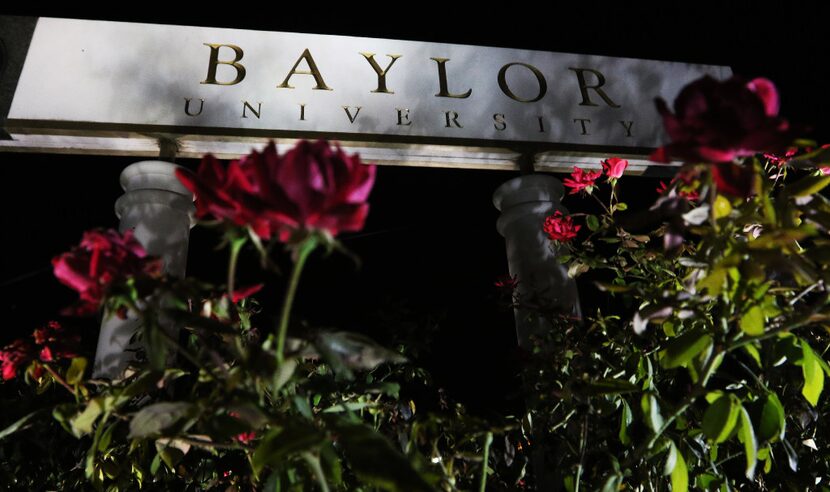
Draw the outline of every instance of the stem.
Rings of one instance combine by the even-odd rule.
[[[587,413],[583,420],[582,430],[581,434],[580,443],[580,456],[576,474],[575,487],[575,492],[579,492],[582,472],[583,474],[584,461],[587,439],[587,426],[588,418]]]
[[[244,236],[238,237],[231,240],[227,282],[227,289],[229,300],[233,305],[233,296],[235,284],[235,276],[238,257],[242,247],[247,241],[247,237]]]
[[[487,474],[487,470],[489,458],[490,446],[493,440],[493,432],[488,431],[485,436],[484,447],[482,454],[482,469],[480,481],[479,486],[479,492],[485,492],[486,488]]]
[[[297,257],[292,272],[290,280],[283,304],[277,335],[277,339],[276,356],[278,365],[282,365],[284,358],[284,349],[285,341],[291,309],[298,285],[301,272],[306,261],[310,253],[314,250],[317,245],[317,238],[312,235],[307,238],[301,243],[296,251]]]
[[[43,363],[41,364],[52,377],[56,381],[69,391],[72,395],[77,397],[75,390],[67,383],[63,377],[62,377],[47,364]]]
[[[307,452],[302,454],[302,456],[312,470],[320,486],[322,492],[329,492],[329,488],[323,471],[318,457]]]

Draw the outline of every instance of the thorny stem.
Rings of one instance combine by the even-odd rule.
[[[41,365],[46,369],[46,370],[53,378],[57,382],[60,384],[76,397],[77,397],[76,391],[66,382],[64,378],[59,375],[52,367],[45,363]]]
[[[239,254],[243,245],[247,242],[247,236],[243,236],[232,239],[231,242],[227,281],[227,289],[228,299],[232,305],[233,303],[233,296],[235,284],[235,280],[236,268]]]
[[[489,431],[485,434],[484,448],[482,454],[482,469],[481,476],[479,484],[479,492],[485,492],[486,488],[487,475],[487,471],[489,458],[490,446],[493,440],[493,433]]]
[[[576,474],[575,486],[574,491],[579,492],[581,479],[581,476],[583,472],[586,447],[587,443],[588,423],[588,415],[586,414],[583,420],[582,429],[580,440],[580,454],[579,461]]]
[[[284,348],[290,313],[302,270],[305,262],[310,254],[315,248],[318,242],[317,238],[312,235],[305,239],[299,246],[296,252],[297,257],[294,264],[288,287],[282,307],[281,315],[277,333],[277,343],[276,352],[277,364],[281,366],[284,361]]]

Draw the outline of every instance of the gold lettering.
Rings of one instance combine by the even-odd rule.
[[[459,116],[458,112],[452,111],[444,111],[446,119],[446,128],[451,128],[451,121],[457,128],[463,128],[462,124],[459,124],[457,120]],[[452,114],[452,117],[449,115]]]
[[[301,103],[300,106],[300,121],[305,121],[305,103]]]
[[[632,135],[631,128],[633,124],[633,121],[620,121],[621,125],[625,128],[626,132],[626,137],[631,137]]]
[[[190,110],[190,104],[192,99],[190,98],[185,98],[185,106],[184,110],[187,116],[197,116],[201,114],[203,109],[204,104],[204,100],[203,99],[199,99],[200,103],[200,107],[198,112],[196,113],[191,113]]]
[[[410,126],[412,123],[409,118],[409,114],[410,110],[405,108],[396,108],[398,117],[397,125],[402,126]],[[406,123],[403,123],[404,119],[406,120]]]
[[[605,84],[606,80],[602,73],[596,70],[584,68],[574,68],[570,67],[568,68],[576,73],[582,98],[581,106],[598,106],[598,104],[592,102],[588,94],[588,89],[594,90],[604,101],[608,105],[613,108],[621,108],[618,104],[614,103],[601,88]],[[588,85],[585,78],[585,72],[589,72],[595,76],[597,81],[595,85]]]
[[[498,113],[493,115],[494,125],[495,129],[499,131],[503,131],[506,129],[507,125],[505,119],[505,115],[503,114],[498,114]]]
[[[529,103],[538,101],[543,98],[546,93],[547,89],[546,81],[543,75],[535,66],[523,63],[515,62],[504,65],[500,70],[498,74],[498,84],[504,94],[513,99],[519,102]],[[521,66],[530,70],[536,77],[539,87],[539,91],[536,97],[531,99],[524,99],[517,96],[511,91],[506,82],[506,71],[512,66]]]
[[[545,130],[543,118],[542,116],[538,116],[539,130],[539,132],[545,132]]]
[[[576,118],[573,119],[574,123],[575,122],[579,121],[581,125],[582,133],[580,134],[585,135],[590,135],[587,130],[586,123],[590,123],[591,121],[590,119]]]
[[[471,96],[472,89],[468,89],[464,94],[452,94],[449,92],[448,85],[446,67],[446,63],[450,60],[447,58],[441,58],[431,57],[430,59],[435,61],[438,65],[439,85],[439,93],[434,96],[438,97],[465,98]]]
[[[243,80],[246,74],[246,68],[238,62],[243,58],[243,50],[239,47],[235,45],[225,44],[216,44],[202,43],[211,48],[207,77],[199,84],[229,85],[233,85],[237,84]],[[217,68],[219,64],[232,66],[236,71],[236,77],[230,82],[221,82],[217,81],[216,76]],[[229,61],[219,60],[219,52],[222,47],[230,48],[234,51],[235,55],[234,59]]]
[[[294,74],[303,75],[310,75],[314,77],[317,86],[313,87],[314,90],[334,90],[326,85],[320,72],[313,58],[310,53],[309,49],[305,49],[304,51],[298,59],[285,79],[277,88],[284,88],[293,89],[294,87],[289,84],[290,79]],[[301,71],[297,69],[299,65],[304,59],[309,68],[309,71]]]
[[[251,106],[249,102],[243,100],[243,107],[242,118],[247,118],[246,110],[250,110],[257,119],[260,119],[261,113],[261,107],[262,103],[258,101],[258,106],[256,110]]]
[[[359,113],[362,108],[361,106],[356,107],[357,110],[353,116],[350,111],[349,106],[342,106],[345,111],[352,125],[359,114]]]
[[[387,89],[386,80],[386,75],[398,58],[401,58],[402,55],[387,54],[387,56],[391,58],[391,60],[385,69],[381,69],[377,62],[374,59],[374,53],[364,52],[360,52],[367,60],[377,75],[378,81],[377,89],[370,92],[381,93],[394,94],[394,92]]]

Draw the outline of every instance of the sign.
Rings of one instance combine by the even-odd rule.
[[[564,149],[589,155],[606,149],[643,155],[664,141],[662,123],[654,107],[654,97],[672,100],[683,86],[707,73],[720,79],[731,75],[729,68],[656,61],[486,47],[339,36],[47,18],[37,21],[4,127],[14,140],[1,142],[0,147],[24,149],[53,146],[55,150],[137,154],[158,152],[157,135],[175,141],[181,153],[247,148],[265,138],[332,138],[388,154],[389,161],[418,165],[418,155],[436,165],[450,165],[455,151],[460,166],[487,167],[487,158],[512,162],[513,148]]]

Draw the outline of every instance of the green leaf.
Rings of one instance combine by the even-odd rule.
[[[824,385],[824,377],[825,375],[820,363],[818,362],[818,358],[812,350],[807,342],[802,339],[801,343],[803,358],[801,362],[804,379],[804,386],[802,390],[802,394],[812,406],[816,406]]]
[[[742,348],[752,359],[756,364],[759,369],[763,367],[760,354],[758,350],[754,345],[750,344],[745,344]]]
[[[155,446],[158,454],[164,462],[171,470],[181,461],[191,448],[191,444],[178,439],[162,438],[156,440]]]
[[[664,474],[671,476],[672,492],[688,492],[688,467],[682,454],[677,448],[673,441],[670,446],[669,455],[664,470]]]
[[[740,404],[736,400],[734,396],[728,395],[723,395],[708,407],[704,414],[702,422],[702,429],[705,435],[715,443],[720,443],[725,441],[730,435],[736,424],[740,408]]]
[[[640,388],[626,380],[609,378],[588,382],[583,388],[582,386],[580,393],[592,396],[608,395],[628,393],[638,392]]]
[[[618,474],[614,474],[607,479],[602,488],[600,492],[617,492],[622,482],[623,477]],[[573,484],[571,483],[571,490],[573,490]]]
[[[785,432],[785,414],[783,406],[775,393],[768,394],[762,410],[760,423],[758,431],[758,436],[761,440],[770,441],[774,441],[778,439],[783,439]]]
[[[263,438],[252,455],[251,464],[255,475],[259,475],[263,468],[268,465],[275,466],[279,465],[291,456],[314,449],[326,440],[326,436],[317,428],[307,423],[298,420],[283,428],[272,429]]]
[[[627,445],[631,443],[631,439],[627,431],[629,425],[631,425],[633,418],[632,412],[630,407],[625,399],[622,399],[622,412],[620,424],[619,434],[619,438],[622,444]]]
[[[697,282],[696,287],[698,291],[707,290],[709,295],[714,297],[720,295],[725,286],[727,277],[727,269],[719,267],[714,269],[705,277]]]
[[[738,432],[739,438],[744,444],[746,459],[746,464],[745,475],[749,480],[753,480],[755,469],[757,462],[757,443],[753,427],[748,413],[744,407],[740,405],[740,411],[741,423]]]
[[[620,211],[625,211],[629,208],[628,207],[627,203],[623,202],[620,202],[615,205],[615,210]]]
[[[87,359],[83,357],[74,357],[72,360],[65,377],[67,383],[74,386],[80,383],[83,379],[84,372],[87,365]]]
[[[664,420],[660,412],[659,404],[653,394],[644,394],[641,400],[641,406],[648,425],[654,432],[658,432],[664,424]]]
[[[99,396],[90,400],[85,409],[81,412],[69,420],[70,425],[74,435],[77,437],[91,433],[94,423],[104,410],[104,402],[103,398]]]
[[[5,428],[0,432],[0,441],[5,438],[14,433],[25,428],[37,417],[44,411],[42,410],[38,410],[24,416]]]
[[[351,468],[360,479],[370,485],[394,492],[430,492],[434,490],[412,466],[408,459],[391,445],[389,441],[377,432],[362,424],[355,424],[337,419],[333,424],[339,437],[338,442]]]
[[[765,319],[763,309],[757,305],[750,308],[741,318],[739,322],[740,328],[749,335],[754,336],[762,335],[764,333]]]
[[[719,194],[715,200],[713,211],[716,220],[727,216],[731,213],[732,209],[730,201],[725,197]]]
[[[830,176],[806,176],[786,187],[786,191],[788,195],[796,197],[802,197],[812,195],[817,193],[830,184]]]
[[[597,231],[598,230],[600,226],[598,218],[594,215],[587,215],[586,218],[586,224],[589,230],[593,231]]]
[[[135,414],[129,424],[129,438],[134,439],[138,439],[158,436],[182,420],[192,416],[197,410],[194,404],[183,402],[161,402],[144,407]]]
[[[712,342],[712,337],[701,330],[693,330],[669,341],[665,349],[660,352],[661,365],[666,368],[672,368],[684,365],[709,346]]]

